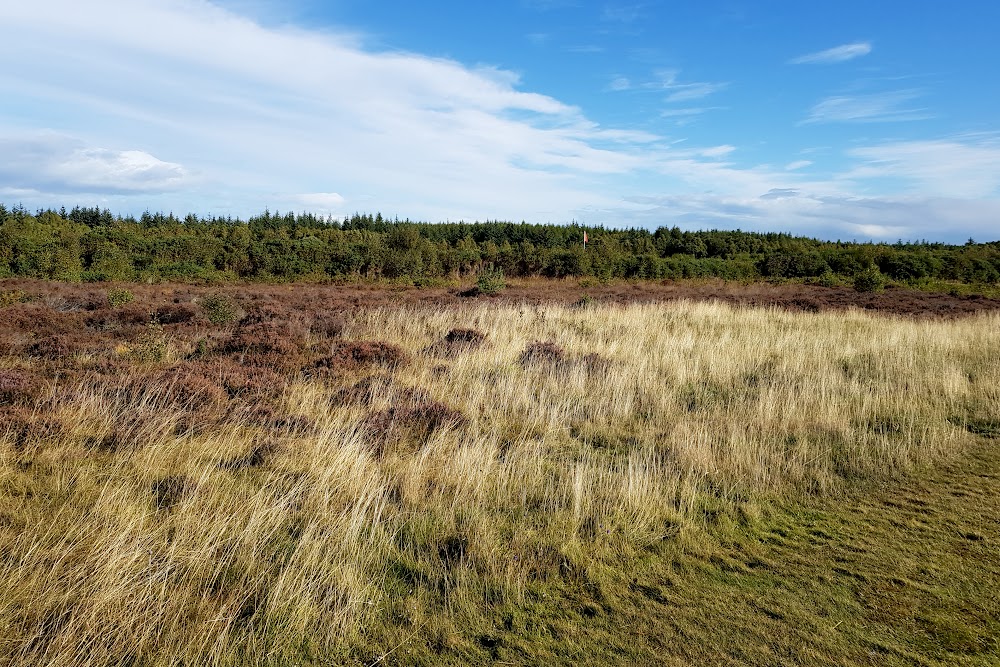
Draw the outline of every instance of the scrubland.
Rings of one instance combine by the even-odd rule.
[[[620,612],[649,571],[683,578],[685,557],[717,555],[720,546],[772,524],[789,503],[827,502],[905,482],[912,474],[960,460],[985,437],[1000,434],[1000,314],[987,313],[956,320],[891,318],[855,310],[809,313],[707,302],[535,304],[474,300],[455,306],[408,304],[332,312],[286,307],[277,299],[197,297],[173,303],[131,302],[122,294],[117,304],[7,300],[0,348],[0,662],[25,665],[461,664],[505,657],[514,662],[553,661],[580,649],[580,624],[605,625],[624,642],[633,630]],[[532,654],[532,641],[551,653]]]

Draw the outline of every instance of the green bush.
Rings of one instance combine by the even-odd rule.
[[[816,278],[815,284],[824,287],[836,287],[842,284],[837,275],[831,271],[826,271]]]
[[[144,363],[161,363],[168,359],[170,348],[170,342],[163,330],[162,326],[154,322],[150,322],[143,333],[132,347],[130,356],[133,360]]]
[[[117,308],[132,302],[134,300],[134,296],[132,292],[126,289],[110,289],[107,293],[107,298],[109,305],[113,308]]]
[[[235,322],[239,317],[239,309],[237,303],[225,294],[210,294],[203,298],[199,304],[208,319],[212,324],[219,325],[226,325]]]
[[[489,269],[481,272],[477,280],[477,289],[480,294],[489,295],[495,295],[502,291],[506,286],[503,271],[498,269]]]
[[[857,274],[854,278],[853,284],[856,291],[866,293],[872,293],[882,291],[885,285],[885,278],[877,268],[872,267]]]
[[[14,290],[8,290],[0,292],[0,308],[2,308],[13,305],[17,303],[24,303],[30,301],[31,297],[21,290],[16,289]]]

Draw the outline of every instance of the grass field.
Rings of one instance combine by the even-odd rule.
[[[0,361],[0,662],[26,665],[505,664],[993,664],[1000,659],[1000,494],[1000,316],[990,312],[956,320],[912,320],[850,311],[801,313],[709,303],[548,305],[486,302],[358,308],[336,319],[321,310],[283,309],[276,300],[244,299],[223,319],[202,296],[192,303],[101,305],[86,312],[13,302],[0,311],[8,325]]]

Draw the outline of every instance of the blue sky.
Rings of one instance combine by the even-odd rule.
[[[568,0],[515,0],[489,3],[334,0],[35,0],[0,4],[0,86],[0,201],[34,208],[95,204],[124,214],[153,210],[244,216],[269,208],[341,216],[359,211],[431,221],[496,219],[695,229],[740,228],[846,239],[1000,239],[1000,51],[993,42],[1000,26],[1000,4],[991,2],[740,2],[591,2]]]

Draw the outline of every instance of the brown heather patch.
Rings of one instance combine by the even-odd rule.
[[[107,308],[95,311],[85,319],[89,327],[102,331],[112,331],[123,328],[144,325],[150,322],[152,318],[151,309],[138,303],[131,303],[116,309]]]
[[[304,436],[313,435],[319,431],[319,427],[315,421],[307,415],[297,414],[284,414],[269,405],[263,404],[251,404],[240,410],[233,411],[228,415],[231,423],[256,427],[274,432],[277,435]]]
[[[271,457],[281,449],[277,442],[270,440],[254,445],[246,454],[231,459],[225,460],[219,463],[219,468],[232,471],[261,467],[266,464]]]
[[[229,396],[225,389],[216,381],[199,372],[200,369],[183,364],[137,379],[140,391],[161,396],[172,403],[190,409],[196,409],[223,404],[228,400]]]
[[[462,353],[474,350],[483,346],[486,341],[486,334],[476,329],[464,328],[457,328],[449,331],[443,339],[427,348],[426,352],[435,355],[450,358]]]
[[[55,417],[41,415],[22,409],[15,409],[5,413],[0,412],[0,436],[6,437],[11,443],[17,452],[21,452],[57,439],[66,433],[66,428],[62,421]]]
[[[191,322],[199,317],[199,312],[197,308],[191,304],[181,303],[160,305],[153,312],[153,319],[160,323],[165,325],[180,324]]]
[[[460,428],[467,424],[468,420],[462,411],[451,407],[439,401],[423,401],[415,403],[395,405],[384,410],[370,413],[363,424],[375,436],[374,449],[378,455],[383,456],[391,450],[405,449],[408,444],[414,450],[419,449],[434,431],[445,428]]]
[[[41,395],[43,389],[42,382],[34,375],[27,371],[16,369],[0,369],[0,405],[27,405],[36,401]]]
[[[563,363],[566,358],[566,353],[562,347],[552,342],[543,342],[537,341],[528,345],[519,357],[519,363],[525,367],[536,365],[557,365]]]
[[[20,303],[0,310],[0,331],[18,331],[40,337],[70,333],[80,328],[80,320],[78,314],[60,312],[40,303]]]
[[[182,475],[174,475],[161,478],[153,482],[151,488],[156,508],[160,510],[169,510],[195,492],[197,486],[194,480]]]
[[[77,338],[62,334],[58,334],[41,338],[29,346],[27,351],[29,355],[51,361],[61,360],[72,356],[83,348],[83,342]]]
[[[339,405],[350,403],[358,403],[364,405],[369,405],[381,399],[390,402],[400,404],[410,404],[426,402],[430,402],[430,395],[425,389],[398,386],[392,377],[387,375],[376,375],[363,378],[351,386],[339,390],[330,397],[330,404]]]
[[[307,330],[301,313],[294,314],[271,307],[255,305],[237,326],[231,339],[226,347],[226,351],[262,355],[277,355],[289,357],[299,357],[306,348],[305,338]]]
[[[329,338],[340,338],[343,334],[347,325],[346,319],[341,314],[321,313],[315,317],[311,326],[311,330],[313,333],[325,336]]]
[[[320,359],[313,364],[309,370],[319,375],[342,372],[347,372],[374,365],[395,366],[404,364],[409,360],[409,356],[400,346],[378,341],[338,341],[331,346],[331,354]]]

